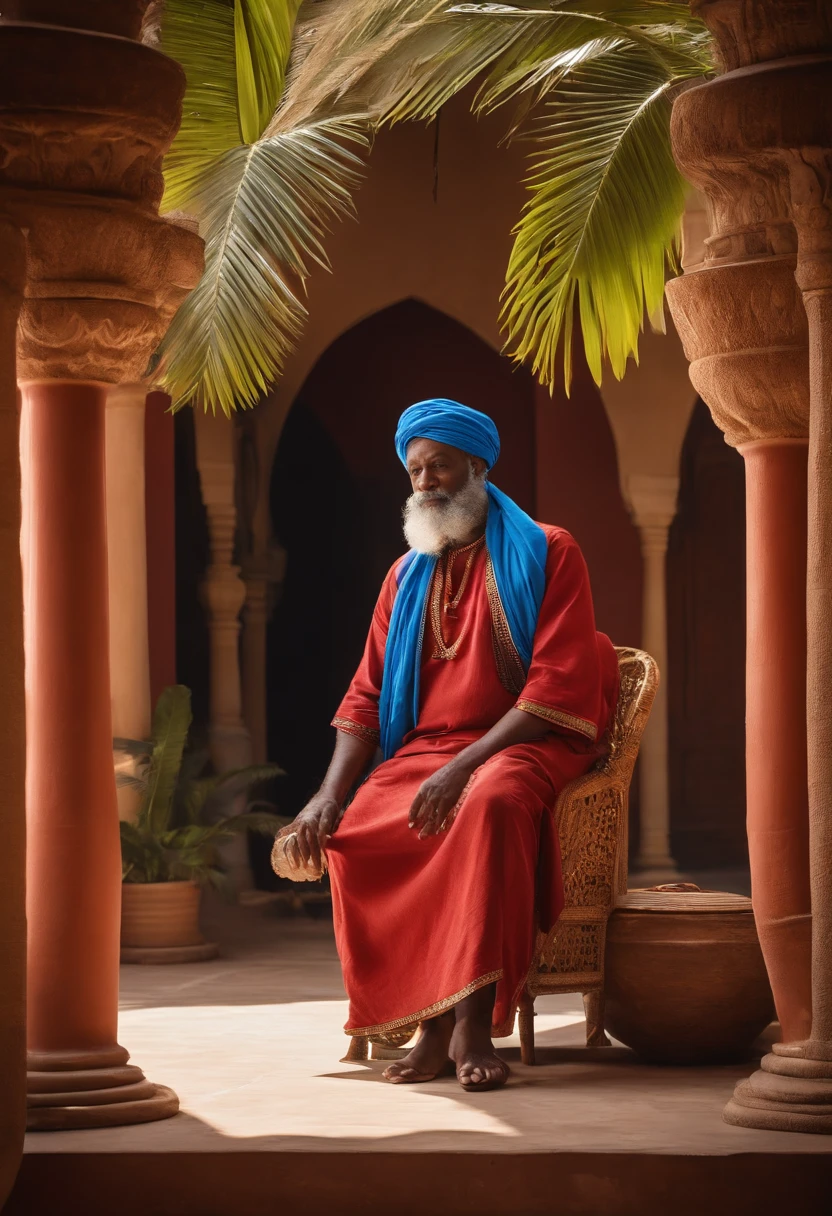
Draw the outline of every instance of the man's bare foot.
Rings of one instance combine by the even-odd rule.
[[[458,1014],[450,1045],[450,1056],[456,1066],[456,1075],[463,1089],[473,1092],[481,1092],[498,1088],[506,1084],[510,1071],[508,1065],[499,1058],[493,1046],[490,1033],[490,1025],[486,1028],[478,1019],[462,1017]]]
[[[449,1046],[454,1026],[454,1013],[450,1012],[421,1023],[418,1040],[405,1057],[389,1065],[383,1072],[384,1078],[394,1084],[427,1082],[432,1080],[449,1066]]]

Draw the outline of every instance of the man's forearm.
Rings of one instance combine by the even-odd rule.
[[[541,719],[534,715],[513,707],[483,736],[463,750],[450,763],[465,771],[472,772],[498,752],[514,745],[539,740],[549,733],[550,727]]]
[[[372,744],[351,734],[338,730],[333,757],[319,791],[321,795],[334,799],[341,806],[349,791],[369,764],[375,750]]]

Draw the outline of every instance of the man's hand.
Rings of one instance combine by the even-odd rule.
[[[409,815],[409,827],[418,830],[420,840],[449,829],[455,817],[453,813],[473,770],[455,757],[426,780],[421,786],[412,804]]]
[[[310,862],[319,870],[322,866],[322,853],[330,837],[336,829],[341,813],[341,806],[336,799],[319,792],[310,800],[291,825],[296,835],[286,846],[286,855],[291,864],[300,867]]]

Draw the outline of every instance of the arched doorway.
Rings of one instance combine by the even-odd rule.
[[[293,404],[283,430],[272,474],[271,503],[274,532],[287,552],[287,572],[281,600],[270,626],[268,670],[269,754],[288,771],[282,786],[282,811],[295,814],[320,782],[332,749],[333,735],[329,723],[359,660],[376,595],[388,567],[405,549],[399,515],[410,486],[393,450],[393,434],[400,411],[413,401],[439,395],[454,398],[489,412],[500,429],[503,449],[497,483],[531,513],[535,504],[534,391],[531,374],[514,366],[461,324],[416,300],[406,300],[369,317],[338,338],[319,359]]]
[[[744,723],[745,705],[745,518],[743,461],[735,449],[728,446],[701,399],[694,410],[682,451],[679,511],[671,529],[668,553],[669,722],[671,762],[672,850],[682,868],[705,870],[746,864]]]

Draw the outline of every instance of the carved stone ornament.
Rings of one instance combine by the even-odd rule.
[[[163,184],[160,165],[179,125],[185,78],[180,66],[151,48],[112,34],[138,36],[146,2],[106,6],[91,1],[72,7],[73,29],[0,21],[0,206],[27,236],[27,286],[18,331],[18,373],[21,380],[73,378],[112,383],[140,380],[176,308],[199,280],[203,262],[203,244],[193,229],[158,217]],[[14,11],[24,17],[33,7],[39,16],[51,8],[48,0],[32,5],[21,0]],[[84,28],[84,21],[104,20],[105,35]],[[110,7],[120,11],[107,20]]]
[[[20,380],[77,378],[116,383],[141,379],[174,311],[198,281],[202,266],[202,242],[195,233],[118,201],[89,200],[74,196],[71,200],[46,202],[42,197],[0,192],[9,213],[28,233],[28,282],[18,330],[18,372]]]
[[[832,9],[826,0],[751,0],[739,5],[733,0],[691,0],[691,10],[704,20],[715,37],[714,48],[722,68],[726,71],[766,61],[814,53],[821,49],[832,50]]]
[[[755,440],[776,437],[802,438],[808,434],[809,401],[808,332],[805,312],[795,278],[795,258],[791,256],[708,266],[668,283],[667,295],[677,330],[690,363],[690,378],[731,445],[737,446]]]
[[[0,43],[0,181],[4,185],[114,196],[133,200],[156,211],[162,194],[161,160],[178,129],[185,81],[181,67],[160,53],[137,43],[74,30],[3,23]]]

